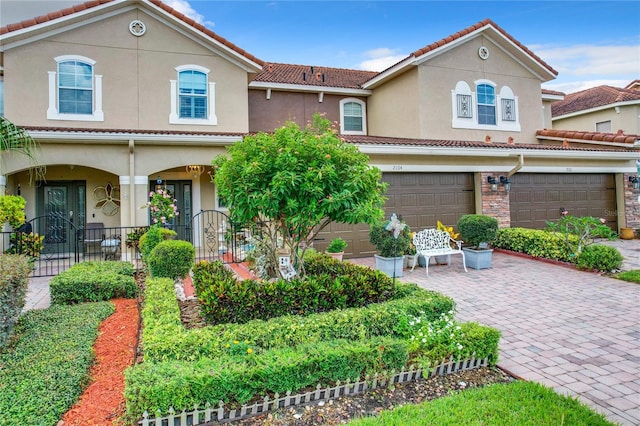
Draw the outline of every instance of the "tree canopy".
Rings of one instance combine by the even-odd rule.
[[[373,223],[383,217],[384,192],[387,185],[381,181],[381,171],[369,165],[369,158],[353,145],[343,142],[332,128],[330,121],[316,114],[311,123],[302,129],[295,123],[289,122],[272,133],[261,133],[247,136],[240,142],[228,148],[228,157],[220,156],[213,161],[215,173],[214,181],[219,194],[230,207],[231,220],[240,223],[265,222],[269,233],[268,237],[274,261],[276,250],[284,248],[295,258],[296,267],[300,271],[302,264],[299,250],[309,246],[320,231],[333,221],[350,224]]]

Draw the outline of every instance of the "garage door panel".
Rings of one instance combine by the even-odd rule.
[[[536,229],[543,229],[547,227],[546,221],[555,221],[561,217],[561,209],[566,208],[572,216],[585,216],[602,217],[606,219],[609,226],[616,230],[617,226],[614,174],[535,174],[519,173],[512,176],[512,187],[510,195],[511,227],[524,227]]]
[[[451,226],[456,224],[460,216],[474,212],[474,182],[472,173],[383,173],[383,180],[389,184],[386,194],[385,215],[387,219],[392,212],[401,215],[413,230],[423,229],[427,227],[435,227],[438,219]],[[350,242],[344,257],[370,256],[376,251],[369,241],[369,227],[365,225],[342,225],[332,224],[324,231],[314,243],[315,248],[320,251],[324,250],[332,238],[339,236]],[[352,235],[348,236],[350,231]]]

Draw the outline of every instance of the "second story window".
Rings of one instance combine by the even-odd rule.
[[[358,134],[362,135],[366,134],[366,112],[365,103],[358,99],[350,98],[340,100],[341,134]]]
[[[192,70],[179,72],[178,88],[179,94],[179,118],[194,118],[203,119],[207,117],[207,75],[201,72]]]
[[[94,74],[96,61],[82,56],[74,55],[64,55],[55,58],[56,64],[56,71],[49,71],[49,106],[47,110],[47,119],[54,120],[97,121],[104,121],[104,114],[102,108],[102,76]]]
[[[59,106],[58,111],[64,114],[92,114],[93,110],[93,65],[75,60],[73,61],[66,61],[58,63],[58,102]]]
[[[478,123],[481,124],[496,125],[496,99],[494,87],[487,84],[481,84],[477,86],[477,97],[478,119]]]
[[[217,125],[217,118],[215,112],[215,82],[210,81],[210,70],[204,67],[197,65],[184,65],[174,68],[177,72],[177,80],[170,80],[171,102],[169,120],[170,124],[209,125]]]

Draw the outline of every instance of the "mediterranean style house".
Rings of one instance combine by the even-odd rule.
[[[258,58],[158,0],[97,0],[0,28],[0,73],[5,118],[27,130],[40,145],[40,163],[46,166],[46,180],[31,182],[26,158],[3,152],[0,166],[5,192],[26,197],[28,218],[57,213],[81,227],[94,222],[115,228],[148,225],[148,211],[141,208],[157,184],[168,187],[177,199],[180,213],[174,225],[187,225],[200,211],[225,210],[211,181],[210,162],[249,132],[270,131],[291,119],[304,126],[317,111],[338,123],[342,139],[359,147],[382,172],[388,186],[386,212],[401,215],[413,229],[435,226],[437,219],[452,226],[463,213],[482,213],[497,217],[501,226],[543,228],[566,208],[571,214],[604,217],[612,227],[640,227],[638,191],[629,184],[629,176],[636,176],[636,162],[640,157],[640,133],[585,138],[551,129],[553,103],[564,99],[561,93],[542,90],[540,85],[555,78],[558,72],[491,20],[484,20],[416,50],[401,61],[380,73],[309,65],[273,63]],[[335,235],[348,241],[348,257],[373,254],[366,226],[333,225],[317,243],[320,250]],[[194,244],[206,244],[198,235],[193,237]]]

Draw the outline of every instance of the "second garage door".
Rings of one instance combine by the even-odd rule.
[[[388,199],[385,205],[385,215],[387,219],[393,212],[400,216],[408,223],[413,231],[435,226],[438,219],[447,225],[455,225],[460,216],[474,212],[474,186],[472,173],[383,173],[383,180],[389,184],[386,195]],[[328,227],[326,231],[320,234],[318,239],[314,244],[319,251],[323,251],[332,238],[341,237],[349,244],[344,257],[359,257],[372,256],[375,252],[375,248],[369,243],[369,225],[347,225],[334,223]]]
[[[613,174],[541,174],[519,173],[511,177],[512,183],[510,197],[511,227],[522,227],[536,229],[545,229],[548,221],[556,221],[560,216],[560,212],[564,208],[573,216],[591,216],[599,218],[605,218],[612,229],[617,229],[616,201],[615,196],[615,182]]]

